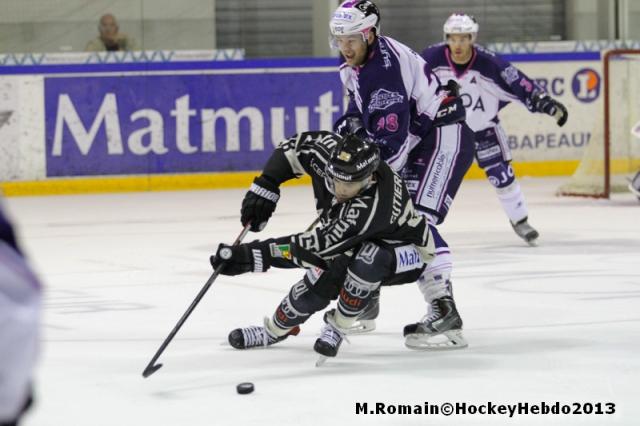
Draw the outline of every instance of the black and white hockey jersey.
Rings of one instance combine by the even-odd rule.
[[[415,211],[409,194],[402,179],[385,162],[381,162],[374,174],[375,178],[373,184],[349,201],[338,203],[325,182],[325,169],[331,153],[341,136],[330,132],[315,131],[300,133],[283,142],[275,149],[264,170],[263,176],[280,185],[284,181],[307,174],[311,176],[317,209],[321,217],[321,224],[311,231],[294,234],[287,237],[290,242],[326,260],[353,249],[365,241],[378,241],[382,240],[426,246],[429,242],[430,233],[426,218]]]

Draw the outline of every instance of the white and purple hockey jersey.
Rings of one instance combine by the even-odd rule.
[[[368,133],[380,146],[382,157],[394,170],[401,170],[406,163],[408,154],[431,130],[433,121],[442,101],[448,94],[444,91],[439,92],[440,81],[422,58],[408,47],[388,37],[379,36],[369,48],[368,58],[364,65],[355,68],[342,63],[340,69],[340,76],[350,98],[346,113],[335,124],[336,129],[348,116],[356,116],[361,118]]]
[[[500,110],[512,101],[520,101],[532,112],[537,112],[532,98],[536,94],[544,91],[536,83],[507,61],[479,45],[474,45],[471,59],[467,65],[460,65],[453,63],[448,46],[443,42],[426,48],[422,53],[423,57],[440,80],[445,82],[451,79],[457,82],[461,87],[460,93],[465,107],[467,116],[466,120],[468,125],[475,132],[494,126],[499,123],[498,114]]]
[[[33,367],[38,353],[41,294],[41,284],[27,264],[19,249],[12,225],[4,215],[0,204],[0,374],[0,424],[14,424],[30,398]]]

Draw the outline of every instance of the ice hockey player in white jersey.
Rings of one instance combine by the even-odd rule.
[[[336,9],[330,21],[332,46],[340,51],[340,77],[349,97],[348,107],[343,115],[335,122],[334,130],[342,134],[351,132],[368,139],[379,146],[382,158],[405,180],[416,209],[429,219],[436,244],[436,257],[418,284],[427,304],[427,314],[417,323],[407,325],[404,330],[407,346],[416,349],[427,349],[428,341],[440,329],[449,306],[455,306],[451,287],[452,259],[450,249],[436,227],[445,220],[464,176],[473,161],[474,149],[474,133],[465,122],[465,113],[455,82],[438,79],[423,58],[405,45],[381,33],[380,11],[371,0],[346,0]],[[370,315],[367,311],[361,319],[376,317],[376,310]],[[454,347],[461,347],[457,341]]]
[[[2,208],[2,200],[0,197],[0,426],[15,426],[31,403],[31,390],[33,369],[38,349],[41,291],[40,283],[26,262],[20,249],[12,226]]]
[[[563,126],[568,117],[567,109],[560,103],[552,98],[532,80],[511,64],[490,51],[475,43],[477,37],[479,26],[474,17],[464,14],[452,14],[444,24],[444,42],[428,47],[423,51],[422,56],[442,81],[455,80],[461,87],[460,92],[466,108],[467,123],[475,133],[475,146],[478,165],[482,168],[491,184],[495,187],[502,206],[507,215],[516,234],[532,245],[540,234],[528,222],[528,211],[522,191],[510,163],[512,158],[506,135],[500,123],[498,116],[500,110],[512,101],[520,101],[529,111],[545,113],[555,118],[559,126]]]

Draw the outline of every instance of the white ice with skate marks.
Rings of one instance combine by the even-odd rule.
[[[316,369],[317,354],[311,349],[323,323],[319,314],[303,325],[301,333],[265,350],[238,351],[223,343],[232,328],[261,323],[263,315],[270,315],[291,285],[301,277],[301,271],[283,270],[218,279],[159,361],[165,366],[146,380],[140,373],[212,272],[207,259],[220,242],[230,242],[241,232],[238,216],[243,190],[10,198],[8,202],[30,256],[47,284],[43,352],[36,377],[37,407],[25,420],[24,426],[180,425],[473,424],[638,424],[640,413],[640,273],[637,262],[640,257],[639,203],[632,194],[617,195],[611,202],[553,197],[558,179],[521,180],[533,226],[540,231],[539,247],[529,247],[515,235],[487,181],[465,181],[442,230],[454,253],[453,287],[470,347],[456,351],[424,352],[405,349],[402,328],[426,313],[421,294],[414,284],[382,290],[380,316],[374,333],[350,336],[351,344],[343,344],[337,357]],[[514,420],[504,416],[356,415],[356,403],[424,405],[463,402],[471,404],[613,402],[617,412],[612,415],[520,416]],[[308,187],[285,188],[274,218],[262,234],[250,234],[245,241],[301,231],[314,219],[313,198]],[[256,391],[249,395],[237,395],[235,385],[253,381]]]

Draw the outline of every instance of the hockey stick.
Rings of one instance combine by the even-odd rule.
[[[156,362],[161,355],[190,315],[226,265],[226,262],[222,262],[214,271],[196,297],[170,333],[164,341],[144,370],[142,374],[143,378],[147,378],[161,368],[163,364],[160,363],[156,364]],[[250,227],[250,223],[248,223],[233,243],[232,246],[238,245],[244,238],[248,232]]]

